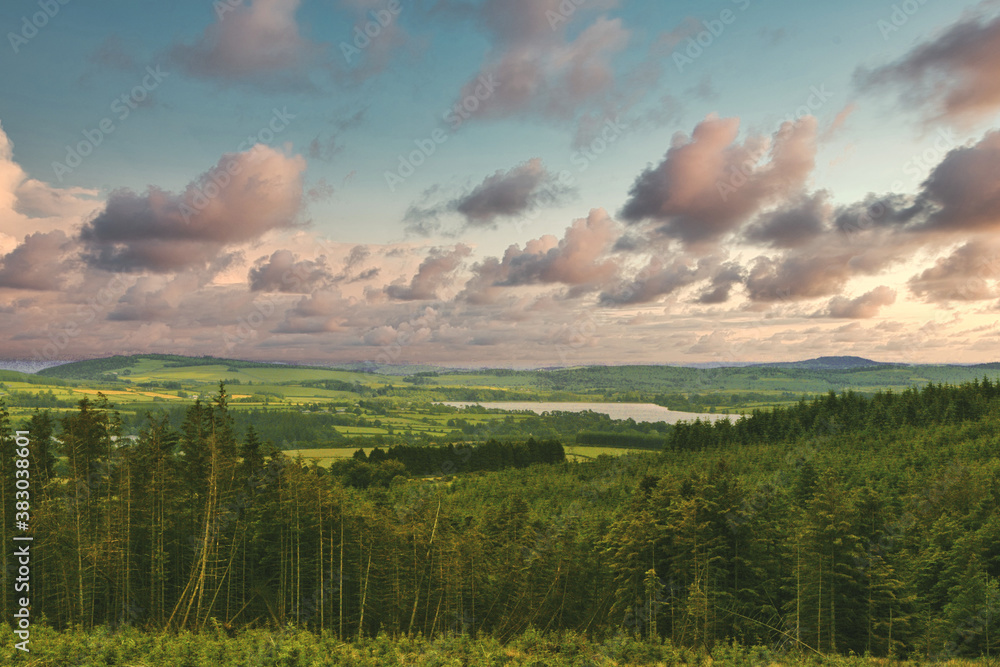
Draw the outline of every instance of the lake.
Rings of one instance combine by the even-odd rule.
[[[459,408],[478,405],[488,409],[498,409],[508,411],[528,410],[537,413],[556,411],[580,412],[589,410],[609,415],[613,419],[623,420],[630,418],[638,422],[657,422],[661,421],[673,424],[679,421],[693,421],[698,418],[703,421],[725,419],[728,415],[674,411],[658,405],[647,403],[607,403],[585,402],[544,402],[522,401],[480,402],[460,401],[462,402],[441,402],[440,404]],[[740,415],[734,415],[733,420],[738,419]]]

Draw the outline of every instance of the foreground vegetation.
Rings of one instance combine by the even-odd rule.
[[[199,641],[169,638],[183,632],[234,634],[248,651],[259,631],[280,635],[289,623],[334,644],[376,641],[405,648],[411,636],[505,652],[537,631],[556,643],[582,636],[592,653],[622,637],[646,646],[713,655],[734,641],[787,654],[888,656],[915,659],[992,655],[1000,648],[996,611],[1000,605],[1000,383],[978,382],[873,396],[834,395],[743,418],[732,426],[692,426],[671,430],[667,449],[568,463],[559,444],[508,443],[482,448],[368,451],[326,468],[288,457],[251,431],[237,432],[223,386],[211,404],[194,403],[179,430],[163,415],[151,415],[138,440],[117,439],[121,423],[107,399],[85,400],[57,420],[42,410],[32,415],[32,614],[62,633],[66,642],[102,640],[108,628],[140,628],[150,633],[142,642]],[[0,505],[9,513],[13,499],[12,445],[0,441]],[[12,617],[15,595],[9,573],[1,578],[5,619]],[[11,543],[10,516],[0,526],[0,541]]]
[[[624,634],[597,641],[575,632],[543,633],[531,629],[503,644],[492,637],[474,639],[467,635],[440,637],[364,637],[344,643],[328,633],[316,633],[288,626],[277,631],[255,629],[232,635],[217,627],[198,633],[154,634],[127,627],[113,630],[103,627],[89,633],[78,630],[59,632],[42,627],[30,656],[16,651],[8,637],[11,633],[0,628],[0,662],[35,667],[100,667],[115,666],[146,667],[390,667],[397,666],[432,667],[629,667],[641,665],[718,665],[746,667],[778,666],[888,667],[892,665],[917,664],[854,656],[829,656],[720,643],[709,650],[675,646],[669,641],[640,640]],[[989,666],[990,660],[952,659],[936,662],[940,667]]]

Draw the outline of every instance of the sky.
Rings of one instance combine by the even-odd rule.
[[[10,0],[0,13],[0,358],[42,362],[149,352],[324,364],[364,361],[473,366],[545,366],[767,362],[846,354],[906,363],[1000,361],[1000,1],[807,3],[778,0],[181,0],[170,4],[145,0]]]

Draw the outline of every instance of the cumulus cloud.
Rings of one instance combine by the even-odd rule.
[[[546,169],[539,158],[534,158],[505,172],[499,171],[488,177],[470,192],[455,202],[455,210],[466,218],[470,225],[483,226],[491,225],[498,217],[511,217],[519,215],[540,204],[546,194],[553,200],[568,190]]]
[[[176,324],[185,316],[193,319],[200,324],[208,324],[211,320],[205,315],[210,310],[205,302],[213,299],[201,289],[207,284],[207,275],[190,272],[170,277],[162,276],[139,276],[118,300],[114,308],[107,315],[108,321],[131,322],[159,322]],[[238,304],[242,307],[244,299],[242,295],[236,297],[236,302],[227,299],[226,305],[231,309]],[[183,315],[180,311],[182,304],[186,305]]]
[[[400,2],[400,11],[395,14],[388,12],[386,0],[341,0],[339,4],[353,14],[355,22],[337,44],[338,56],[329,65],[331,73],[341,84],[357,84],[377,75],[387,69],[397,54],[406,53],[412,57],[418,56],[424,45],[422,41],[410,35],[403,27],[399,19],[403,12],[411,11],[407,2]],[[357,31],[373,33],[374,29],[368,24],[376,24],[379,30],[375,38],[370,39],[364,49],[356,48]],[[382,14],[382,21],[373,20],[373,13]]]
[[[508,247],[502,259],[490,257],[474,266],[473,275],[457,299],[476,304],[494,303],[507,287],[535,285],[561,284],[571,287],[571,296],[601,286],[618,273],[618,263],[607,256],[620,232],[620,226],[602,209],[593,209],[587,218],[576,219],[566,230],[562,240],[550,234],[528,242],[523,249],[517,244]]]
[[[194,43],[174,45],[170,53],[171,58],[187,75],[229,83],[243,83],[284,88],[309,86],[306,70],[322,54],[322,49],[302,35],[295,16],[301,0],[253,0],[246,5],[231,5],[227,3],[217,3],[217,18]]]
[[[476,9],[469,5],[458,6],[459,13],[472,17],[492,36],[494,47],[479,72],[468,81],[458,95],[458,103],[472,95],[483,80],[495,81],[499,84],[477,112],[477,116],[503,117],[523,113],[533,113],[546,117],[565,118],[575,116],[581,106],[599,99],[613,88],[614,78],[610,63],[610,58],[628,44],[630,34],[620,20],[599,16],[572,40],[566,34],[567,21],[560,0],[488,0]],[[592,6],[574,9],[581,12],[610,6],[614,3],[592,3]]]
[[[434,186],[424,192],[425,203],[411,205],[403,217],[408,231],[424,235],[428,235],[441,230],[441,217],[448,214],[454,214],[462,217],[466,227],[494,228],[500,219],[532,215],[544,206],[557,203],[572,191],[571,187],[557,176],[548,171],[539,158],[533,158],[506,171],[500,169],[466,192],[445,201],[432,201],[439,196],[442,187]]]
[[[730,298],[732,290],[735,286],[743,283],[746,278],[745,270],[737,262],[726,262],[721,265],[712,278],[710,283],[700,294],[697,299],[697,303],[705,305],[712,305],[726,303]]]
[[[69,237],[62,231],[57,230],[46,233],[36,232],[25,237],[24,242],[0,259],[0,287],[42,291],[57,290],[62,286],[65,277],[64,270],[67,255],[71,250],[73,245]]]
[[[251,291],[259,291],[297,293],[310,293],[332,281],[333,277],[326,265],[325,258],[321,257],[316,260],[300,260],[289,250],[277,250],[269,257],[261,257],[251,269],[248,276]]]
[[[306,162],[300,157],[290,157],[266,146],[257,146],[244,153],[223,155],[216,167],[189,184],[183,194],[174,194],[151,185],[145,193],[122,190],[112,192],[103,210],[83,227],[79,237],[84,247],[84,257],[89,265],[106,270],[168,272],[208,265],[227,246],[255,240],[268,231],[291,227],[296,224],[302,200],[302,176]]]
[[[771,141],[761,136],[751,136],[738,144],[739,119],[710,116],[696,126],[691,138],[678,133],[661,163],[645,170],[633,184],[620,216],[628,223],[648,221],[660,223],[662,232],[689,245],[715,240],[734,230],[764,206],[800,191],[813,168],[816,148],[816,120],[809,116],[782,125]]]
[[[0,124],[0,238],[13,244],[15,237],[20,237],[27,228],[36,231],[67,230],[99,206],[97,190],[75,187],[60,188],[29,177],[15,159],[13,143]],[[6,250],[5,243],[0,246]]]
[[[922,230],[949,231],[977,231],[997,228],[1000,224],[1000,130],[987,133],[976,145],[956,148],[950,151],[934,169],[922,186],[921,197],[936,208],[926,221],[917,227]]]
[[[996,281],[1000,278],[1000,243],[993,239],[978,238],[967,242],[946,256],[938,259],[935,264],[909,280],[908,285],[912,293],[929,302],[945,303],[951,301],[975,301],[995,298],[998,294]]]
[[[35,179],[28,179],[19,185],[15,192],[16,200],[14,210],[31,218],[73,218],[82,217],[99,207],[100,203],[96,200],[97,191],[79,187],[57,188]]]
[[[677,290],[706,278],[708,265],[715,260],[709,259],[702,260],[696,263],[684,257],[677,257],[668,262],[655,258],[632,280],[600,295],[600,303],[605,306],[626,305],[652,302],[662,296],[671,294]]]
[[[830,300],[827,312],[828,316],[834,318],[865,319],[877,316],[882,308],[896,302],[896,291],[886,286],[880,286],[856,298],[852,299],[841,296],[836,297]]]
[[[342,331],[346,328],[344,323],[348,318],[352,303],[344,298],[338,291],[326,289],[314,293],[302,299],[293,307],[287,310],[283,320],[273,329],[273,333],[284,334],[321,334]]]
[[[840,293],[849,281],[854,277],[877,275],[894,264],[909,258],[917,245],[914,239],[894,236],[889,232],[870,231],[864,243],[854,243],[842,235],[829,235],[818,237],[806,247],[795,249],[776,256],[761,256],[756,258],[749,267],[746,285],[748,295],[753,302],[764,303],[788,302],[831,296]]]
[[[461,266],[463,262],[471,253],[471,249],[463,244],[458,244],[451,249],[443,248],[434,248],[422,263],[408,285],[404,281],[385,286],[384,293],[392,299],[406,301],[423,300],[432,300],[438,298],[438,290],[451,284],[455,273]]]
[[[762,215],[745,229],[744,235],[748,241],[769,245],[776,248],[791,248],[801,246],[828,230],[828,224],[832,211],[827,201],[828,197],[826,192],[822,191],[811,195],[803,195],[787,202],[778,208]]]
[[[855,74],[856,84],[864,91],[896,89],[904,106],[925,109],[928,121],[946,121],[963,124],[989,116],[1000,108],[1000,16],[990,17],[980,15],[966,17],[932,40],[922,43],[895,62],[873,69],[859,69]]]

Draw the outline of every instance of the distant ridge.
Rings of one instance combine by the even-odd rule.
[[[823,356],[817,358],[793,362],[754,363],[749,366],[758,367],[765,366],[769,367],[796,368],[812,370],[829,370],[852,369],[882,366],[900,366],[905,364],[878,362],[865,358],[853,356]]]
[[[37,371],[39,376],[69,379],[96,379],[104,373],[114,372],[129,367],[143,359],[152,359],[167,362],[167,365],[179,366],[224,365],[232,369],[245,368],[319,368],[329,370],[325,368],[284,364],[279,362],[260,362],[218,358],[209,356],[195,357],[161,354],[140,354],[126,356],[118,355],[110,357],[66,363]]]
[[[503,367],[439,365],[431,364],[390,364],[371,362],[348,362],[337,364],[315,364],[275,361],[254,361],[213,357],[208,355],[197,357],[167,354],[137,354],[49,364],[47,368],[32,367],[30,363],[0,360],[0,368],[36,374],[45,377],[79,380],[97,379],[130,367],[144,359],[163,361],[168,366],[224,365],[231,370],[243,368],[279,368],[372,373],[389,376],[403,376],[435,372],[444,374],[463,373],[488,373],[501,372],[530,374],[537,372],[558,375],[575,371],[583,373],[614,373],[623,368],[641,369],[670,377],[686,377],[685,372],[770,368],[783,371],[848,372],[867,369],[888,371],[894,369],[913,369],[926,367],[976,369],[993,371],[1000,370],[1000,362],[986,362],[978,364],[912,364],[896,362],[881,362],[857,356],[823,356],[806,360],[783,362],[710,362],[683,364],[626,365],[608,364],[577,365],[572,367],[552,366],[514,368]]]

